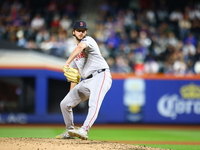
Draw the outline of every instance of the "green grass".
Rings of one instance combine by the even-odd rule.
[[[111,140],[116,141],[114,140],[123,141],[181,141],[185,142],[194,141],[200,141],[200,130],[171,130],[145,129],[119,129],[92,129],[89,134],[91,138],[93,138],[95,140],[107,140],[107,141]],[[165,149],[178,150],[200,150],[200,145],[165,145],[141,144],[137,144],[137,145],[161,148]],[[108,133],[105,137],[105,132]]]
[[[186,142],[193,141],[195,142],[200,141],[200,130],[184,130],[172,129],[174,130],[164,129],[131,129],[114,129],[92,128],[89,133],[89,139],[91,140],[112,141],[184,141]],[[64,128],[58,127],[26,127],[25,128],[19,127],[20,128],[14,127],[0,127],[0,137],[27,137],[48,138],[53,138],[64,131]],[[145,144],[146,146],[162,148],[176,150],[200,150],[200,145],[167,145]]]
[[[131,141],[129,140],[136,141],[200,141],[200,129],[199,131],[195,130],[169,130],[143,129],[120,129],[92,129],[90,132],[92,138],[96,140],[100,140],[103,138],[106,140],[111,140],[109,139],[118,140]],[[106,132],[110,133],[105,137],[105,132]]]
[[[29,137],[46,138],[51,138],[55,137],[55,130],[57,129],[49,128],[33,128],[29,127],[23,128],[9,128],[5,127],[7,128],[0,128],[0,137]]]
[[[200,145],[159,145],[145,144],[145,147],[146,146],[160,148],[174,150],[200,150]],[[144,145],[143,145],[140,146],[144,146]]]

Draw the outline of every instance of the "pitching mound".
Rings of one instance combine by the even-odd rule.
[[[133,145],[116,143],[112,142],[100,141],[89,140],[73,139],[50,139],[38,138],[0,138],[0,150],[6,150],[4,149],[13,150],[60,150],[64,149],[75,150],[99,150],[103,149],[104,150],[128,150],[126,149],[133,150],[161,150],[163,149],[155,148],[149,148],[151,147]]]

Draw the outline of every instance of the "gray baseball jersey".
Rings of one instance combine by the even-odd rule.
[[[109,67],[107,63],[104,59],[101,54],[98,46],[96,42],[92,37],[88,36],[85,37],[85,38],[80,41],[83,42],[88,46],[88,47],[81,52],[83,53],[81,53],[71,62],[70,66],[74,68],[78,68],[80,72],[82,78],[86,78],[90,75],[97,70],[105,68],[109,68]]]

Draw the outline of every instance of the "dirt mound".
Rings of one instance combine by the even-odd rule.
[[[127,144],[115,143],[116,142],[99,141],[91,140],[71,139],[54,139],[48,138],[50,139],[42,138],[0,138],[0,150],[6,150],[4,149],[13,150],[60,150],[64,149],[75,150],[100,150],[104,149],[102,150],[161,150],[163,149],[156,148],[152,148],[144,146],[140,146]]]

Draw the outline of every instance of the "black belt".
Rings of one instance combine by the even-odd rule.
[[[105,71],[107,69],[101,69],[97,70],[97,73],[100,73]],[[85,79],[89,79],[93,77],[93,74],[90,75]]]

